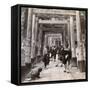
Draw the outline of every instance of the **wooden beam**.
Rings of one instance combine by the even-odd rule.
[[[59,20],[43,20],[39,19],[39,23],[42,24],[67,24],[69,22],[66,20],[61,20],[63,21]]]
[[[70,16],[74,15],[75,17],[76,13],[77,12],[70,10],[66,10],[58,9],[60,10],[52,9],[34,9],[34,13],[39,14],[48,14],[55,15],[53,14],[62,15],[69,15],[67,16],[72,15]]]

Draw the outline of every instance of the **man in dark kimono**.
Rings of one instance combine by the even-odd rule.
[[[69,73],[70,72],[69,68],[71,59],[71,50],[69,49],[64,50],[64,48],[61,53],[62,53],[62,58],[63,56],[62,62],[64,65],[65,70],[63,71]]]
[[[56,60],[56,51],[57,53],[56,49],[57,50],[55,46],[54,45],[53,51],[54,63]]]
[[[44,50],[44,55],[42,56],[44,56],[43,60],[45,67],[46,69],[46,67],[49,63],[50,59],[49,61],[49,56],[48,47],[45,47]]]

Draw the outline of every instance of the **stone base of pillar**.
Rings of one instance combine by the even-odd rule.
[[[25,66],[21,66],[21,81],[25,80],[25,76],[30,72],[31,68],[31,63],[26,63]]]
[[[72,67],[77,67],[77,58],[76,57],[72,57],[71,62]]]
[[[37,58],[37,63],[40,62],[41,55],[38,55]]]
[[[31,58],[31,63],[33,64],[35,62],[35,58]]]
[[[86,70],[85,66],[86,68],[85,60],[81,60],[83,61],[78,61],[78,68],[80,71],[81,72],[85,72],[85,68]]]
[[[31,68],[31,63],[25,63],[25,65],[27,68]]]

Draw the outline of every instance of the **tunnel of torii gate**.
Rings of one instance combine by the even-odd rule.
[[[56,10],[48,10],[47,8],[47,11],[43,9],[34,9],[28,8],[30,9],[22,8],[21,19],[21,31],[22,29],[21,36],[21,49],[23,53],[24,51],[24,57],[23,55],[21,56],[22,60],[21,64],[22,64],[23,67],[24,65],[32,63],[33,61],[34,60],[43,55],[43,47],[47,45],[55,45],[55,40],[57,40],[57,42],[62,44],[66,49],[68,43],[68,47],[71,49],[72,53],[72,61],[71,59],[72,66],[75,66],[79,68],[81,72],[84,71],[85,67],[85,48],[82,36],[83,36],[81,25],[81,20],[80,22],[81,17],[80,15],[80,11],[74,11]],[[28,18],[23,18],[26,17]]]

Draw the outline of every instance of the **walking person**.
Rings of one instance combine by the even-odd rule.
[[[64,72],[70,73],[70,67],[71,55],[71,50],[69,49],[65,50],[63,50],[63,51],[64,60],[63,58],[64,70],[65,68]]]
[[[47,48],[48,47],[44,47],[43,54],[43,58],[44,56],[43,60],[45,68],[46,68],[46,67],[49,63],[49,54]]]
[[[59,48],[57,48],[56,55],[56,67],[58,67],[60,63],[59,56]]]
[[[54,62],[56,61],[56,47],[54,46],[53,50]]]

